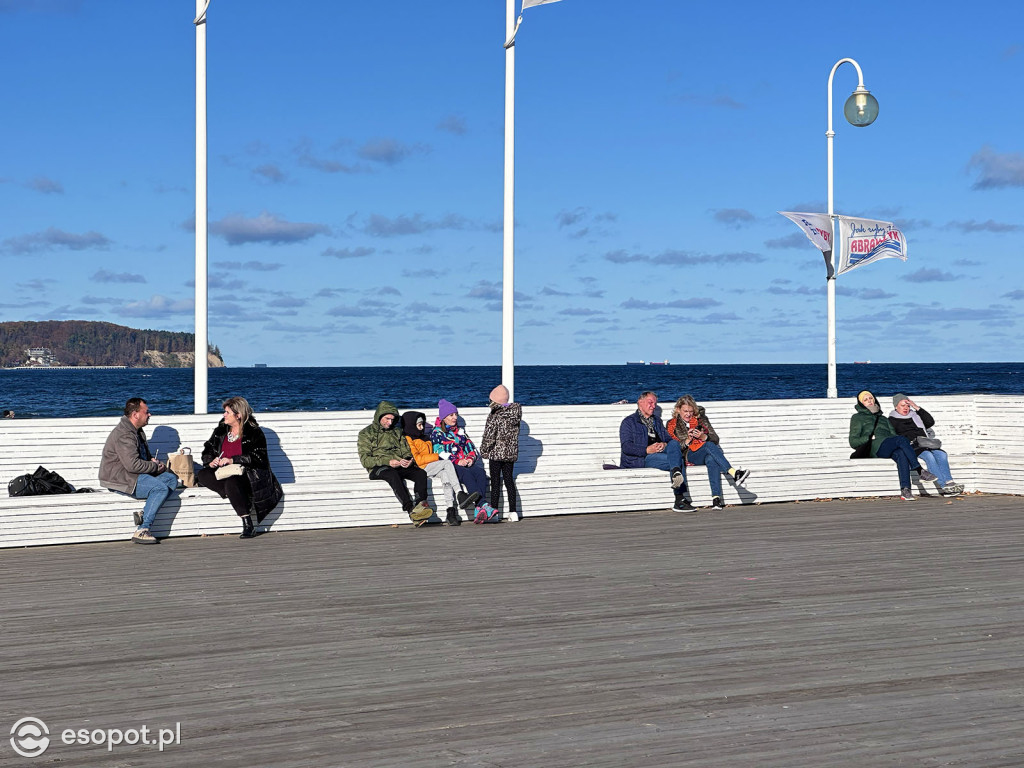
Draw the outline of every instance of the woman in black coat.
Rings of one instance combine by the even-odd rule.
[[[265,434],[258,424],[247,401],[241,397],[233,397],[224,402],[224,416],[204,446],[202,456],[203,468],[196,475],[197,482],[229,500],[235,512],[241,519],[243,528],[240,538],[253,538],[256,534],[253,516],[257,525],[278,504],[284,493],[270,467]]]

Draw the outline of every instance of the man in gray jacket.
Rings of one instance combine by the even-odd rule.
[[[156,544],[158,540],[150,534],[149,530],[161,505],[177,486],[177,475],[167,471],[166,464],[152,457],[143,429],[149,423],[150,413],[146,401],[139,398],[131,398],[126,403],[123,416],[107,438],[103,451],[99,471],[99,482],[103,487],[146,501],[142,511],[134,511],[134,517],[137,528],[131,540],[140,544]]]

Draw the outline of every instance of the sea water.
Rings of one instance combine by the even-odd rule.
[[[500,366],[440,367],[327,367],[220,368],[208,370],[208,412],[219,413],[222,401],[237,394],[246,398],[257,412],[373,409],[381,399],[388,399],[401,409],[430,410],[443,397],[461,407],[486,406],[490,390],[501,381]],[[664,402],[689,393],[699,402],[717,400],[824,398],[828,375],[825,364],[693,365],[675,364],[664,366],[617,365],[599,366],[517,366],[515,373],[515,399],[527,405],[603,404],[636,400],[641,390],[654,390]],[[18,417],[114,416],[120,414],[126,399],[137,396],[146,399],[156,415],[194,413],[194,382],[192,369],[133,369],[109,370],[81,369],[0,370],[0,408],[14,410]],[[837,373],[839,396],[852,399],[861,389],[871,389],[884,401],[895,392],[905,392],[926,406],[928,395],[979,393],[1024,395],[1024,363],[876,364],[838,364]]]

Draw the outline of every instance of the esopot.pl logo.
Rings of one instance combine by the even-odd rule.
[[[34,717],[24,717],[17,721],[12,728],[10,742],[16,753],[23,757],[30,758],[41,755],[46,750],[50,743],[49,734],[49,729],[43,721]]]

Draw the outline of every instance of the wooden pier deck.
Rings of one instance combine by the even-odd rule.
[[[269,534],[248,542],[225,536],[174,539],[149,548],[122,542],[0,551],[4,604],[0,648],[0,766],[243,767],[373,766],[422,767],[699,766],[703,768],[1013,767],[1024,766],[1024,517],[1020,497],[977,495],[961,499],[867,500],[775,504],[688,515],[665,511],[536,519],[497,526],[362,528]],[[63,729],[172,728],[180,722],[181,743],[164,748],[62,744]],[[37,716],[49,726],[51,745],[39,758],[18,758],[8,740],[12,724],[24,716]]]

